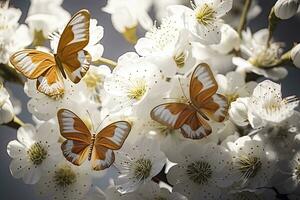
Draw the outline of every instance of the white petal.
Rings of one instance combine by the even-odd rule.
[[[25,154],[26,156],[26,147],[18,141],[16,140],[14,140],[10,142],[9,143],[7,147],[7,151],[9,155],[11,158],[15,158],[24,157]]]

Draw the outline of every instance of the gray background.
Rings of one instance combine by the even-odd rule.
[[[126,52],[134,50],[133,46],[125,42],[120,34],[114,30],[111,24],[110,16],[100,10],[106,4],[106,0],[65,0],[63,6],[66,9],[71,13],[74,13],[83,8],[90,10],[92,17],[98,19],[98,23],[104,27],[104,37],[101,42],[104,46],[104,57],[105,57],[115,60],[121,55]],[[34,186],[26,185],[20,180],[15,179],[10,175],[9,168],[10,159],[6,152],[6,147],[9,141],[16,139],[16,131],[12,129],[4,127],[0,127],[0,188],[0,200],[13,200],[26,199],[35,200],[36,198],[34,194]],[[275,34],[275,38],[280,41],[285,41],[288,46],[285,48],[290,48],[293,44],[293,42],[300,42],[300,25],[299,18],[295,17],[292,19],[284,22],[279,25],[278,30]],[[289,95],[294,94],[300,97],[300,71],[290,65],[289,70],[289,74],[287,78],[281,81],[284,95]],[[268,13],[275,0],[258,0],[262,7],[263,11],[255,21],[256,22],[250,22],[250,26],[253,31],[263,28],[267,26],[267,19]],[[14,92],[15,96],[19,98],[23,103],[23,111],[19,118],[26,122],[31,122],[31,117],[26,108],[26,104],[27,98],[23,91],[23,88],[10,84],[9,86]],[[23,22],[26,16],[26,11],[28,10],[30,1],[28,0],[11,0],[11,5],[21,9],[23,13],[21,20]]]

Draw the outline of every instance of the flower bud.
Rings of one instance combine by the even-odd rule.
[[[300,43],[294,47],[291,51],[291,58],[293,62],[293,63],[296,67],[300,68]]]
[[[229,112],[230,117],[234,123],[238,125],[239,126],[246,126],[248,123],[248,114],[247,116],[248,110],[248,99],[250,99],[246,97],[244,98],[238,98],[236,101],[232,102],[230,107]]]
[[[276,16],[277,17],[281,19],[288,19],[292,17],[296,14],[299,7],[300,1],[298,0],[278,0],[274,6],[274,12]]]

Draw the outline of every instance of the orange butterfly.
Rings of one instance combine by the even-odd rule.
[[[115,159],[113,150],[117,150],[121,148],[131,129],[131,125],[125,121],[118,121],[111,124],[102,129],[98,134],[91,134],[89,130],[82,120],[75,114],[71,111],[66,109],[60,109],[57,114],[60,130],[61,135],[68,140],[62,142],[61,148],[64,156],[67,160],[75,165],[80,165],[87,159],[91,162],[93,170],[102,170],[111,166]]]
[[[203,63],[197,66],[194,71],[191,78],[189,87],[190,99],[189,103],[179,103],[175,102],[171,103],[166,103],[156,106],[151,112],[151,118],[156,121],[170,128],[175,129],[181,129],[183,136],[188,138],[195,139],[200,139],[210,134],[212,130],[210,126],[207,122],[207,120],[211,119],[218,122],[222,122],[228,114],[228,109],[229,105],[225,96],[219,94],[216,94],[218,87],[216,80],[215,80],[212,72],[207,64]]]
[[[16,52],[10,57],[10,61],[13,66],[26,77],[29,79],[37,79],[37,89],[41,92],[49,96],[54,96],[63,94],[64,90],[64,85],[62,76],[66,79],[66,73],[71,82],[78,83],[88,70],[91,62],[91,57],[88,52],[83,49],[89,42],[90,13],[86,10],[82,10],[75,14],[66,26],[62,34],[58,44],[57,53],[55,54],[46,53],[41,51],[31,49],[27,49]]]

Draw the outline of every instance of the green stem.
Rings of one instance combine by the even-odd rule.
[[[0,66],[0,75],[4,80],[17,83],[21,85],[24,85],[24,81],[20,75],[16,72],[16,70],[11,67],[10,67],[7,65],[1,63]]]
[[[270,66],[265,66],[265,68],[269,69],[278,67],[282,65],[287,64],[291,62],[291,50],[288,51],[282,55],[278,61],[274,64]]]
[[[251,6],[252,0],[245,0],[245,3],[242,13],[240,20],[239,27],[238,25],[238,30],[237,30],[240,37],[241,39],[241,34],[242,32],[245,28],[247,21],[247,17],[249,10]]]
[[[117,66],[117,62],[111,60],[106,58],[101,57],[101,58],[96,61],[93,62],[93,64],[98,65],[102,65],[102,64],[110,66],[111,68],[115,68]]]
[[[269,15],[269,23],[268,27],[269,33],[267,42],[268,46],[270,45],[272,37],[273,37],[273,34],[276,28],[278,23],[279,23],[280,19],[276,17],[274,10],[274,9],[273,7]]]
[[[23,127],[24,123],[21,119],[16,116],[14,116],[13,120],[5,124],[4,125],[12,128],[18,130],[22,125]]]

